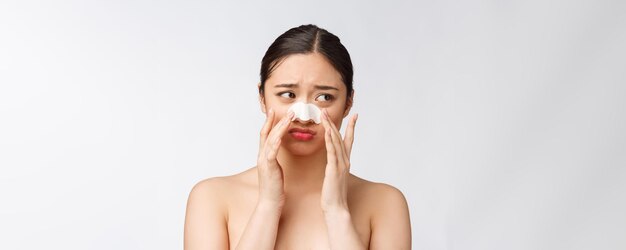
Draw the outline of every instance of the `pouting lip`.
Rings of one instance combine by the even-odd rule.
[[[290,128],[288,132],[290,133],[295,132],[308,133],[314,135],[317,133],[314,130],[301,128]]]

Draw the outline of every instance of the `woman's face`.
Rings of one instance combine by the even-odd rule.
[[[264,95],[261,99],[261,108],[265,114],[271,107],[275,113],[275,117],[272,127],[287,114],[288,108],[296,102],[301,102],[314,104],[321,110],[326,109],[332,121],[339,130],[343,118],[347,116],[352,105],[352,97],[346,106],[346,95],[347,89],[342,81],[341,76],[327,60],[324,56],[318,53],[294,54],[287,57],[277,66],[266,81],[264,91]],[[307,141],[297,140],[289,132],[283,136],[281,146],[286,148],[294,155],[307,155],[325,147],[324,140],[324,128],[322,124],[316,124],[310,120],[305,122],[298,120],[290,122],[289,129],[296,127],[310,129],[316,132],[312,139]]]

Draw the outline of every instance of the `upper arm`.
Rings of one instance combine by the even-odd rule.
[[[199,182],[193,187],[188,197],[184,228],[184,250],[228,249],[229,245],[226,218],[226,210],[224,200],[219,190],[223,189],[219,187],[220,181],[218,178],[210,178]]]
[[[370,238],[370,249],[411,249],[411,228],[407,201],[401,191],[394,187],[386,184],[380,184],[377,191],[376,197],[378,201],[371,221],[372,232]]]

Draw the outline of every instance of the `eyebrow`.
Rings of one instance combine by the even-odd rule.
[[[339,89],[335,87],[326,85],[314,85],[315,90],[316,89],[323,90],[335,90],[339,91]],[[274,86],[277,88],[281,87],[286,88],[297,88],[299,84],[295,83],[285,83],[276,85]]]

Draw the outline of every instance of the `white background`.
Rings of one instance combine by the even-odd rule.
[[[0,249],[182,249],[184,215],[187,197],[193,185],[204,178],[238,173],[256,164],[258,133],[265,117],[258,106],[257,86],[262,55],[274,39],[289,28],[312,22],[339,36],[351,54],[355,70],[355,112],[359,114],[352,164],[354,174],[372,181],[388,183],[403,191],[410,205],[414,249],[626,249],[626,1],[448,1],[374,2],[354,1],[252,2],[246,3],[198,1],[4,1],[0,2]]]

